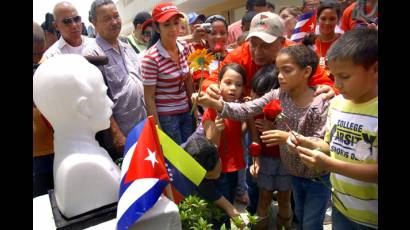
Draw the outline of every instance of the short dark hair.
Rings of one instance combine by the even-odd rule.
[[[277,77],[278,73],[274,64],[270,64],[265,66],[264,66],[257,71],[251,81],[251,86],[254,93],[259,96],[263,96],[264,94],[268,92],[272,89],[275,89],[279,87],[279,83]]]
[[[248,23],[250,24],[253,18],[257,13],[253,11],[247,11],[243,17],[242,16],[241,22],[242,26],[246,24],[244,23]]]
[[[209,140],[205,137],[201,136],[196,136],[196,137],[189,140],[184,149],[187,152],[203,167],[204,167],[206,171],[210,171],[214,169],[219,159],[218,150],[214,144]]]
[[[339,39],[335,41],[327,52],[327,56],[328,62],[339,60],[350,60],[356,65],[361,65],[367,69],[376,62],[378,61],[378,32],[373,29],[364,28],[362,29],[357,29],[348,31],[342,35]]]
[[[233,62],[228,64],[227,64],[222,67],[218,75],[218,81],[221,81],[223,76],[227,70],[231,69],[238,73],[242,76],[243,80],[243,84],[246,85],[247,75],[246,71],[243,66],[235,62]]]
[[[273,3],[269,2],[268,3],[267,1],[266,6],[272,8],[272,11],[276,10],[275,9],[275,5]]]
[[[134,27],[138,25],[138,24],[142,24],[147,20],[151,18],[152,18],[151,14],[145,11],[143,11],[138,13],[137,13],[133,20],[133,23]]]
[[[225,17],[224,17],[221,15],[212,15],[208,17],[205,21],[205,23],[210,23],[212,25],[214,22],[219,21],[223,22],[226,28],[228,29],[228,25],[226,21]]]
[[[338,19],[338,21],[341,17],[342,12],[341,11],[341,5],[338,1],[332,0],[322,0],[319,5],[317,9],[317,17],[318,19],[320,15],[323,10],[328,9],[334,9],[336,12]]]
[[[302,44],[303,45],[295,45],[284,48],[279,51],[279,54],[287,54],[292,57],[295,63],[302,69],[303,69],[309,66],[313,69],[309,77],[310,78],[315,74],[317,67],[319,63],[319,59],[317,55],[312,49],[307,46]]]
[[[254,6],[266,6],[267,3],[266,0],[247,0],[246,5],[246,10],[248,11],[252,11]]]
[[[94,0],[91,5],[91,7],[89,13],[89,22],[93,23],[94,19],[95,21],[97,17],[96,14],[96,9],[101,6],[111,4],[116,4],[111,0]]]

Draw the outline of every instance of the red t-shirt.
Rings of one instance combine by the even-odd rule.
[[[265,156],[274,157],[280,157],[280,154],[279,145],[278,145],[271,147],[267,147],[266,144],[262,143],[261,144],[261,155]],[[254,120],[259,119],[264,119],[265,116],[262,112],[261,114],[254,116]],[[262,133],[258,131],[258,134],[261,135]],[[271,121],[273,120],[266,118],[267,119]]]
[[[356,5],[356,1],[355,1],[345,9],[341,18],[341,23],[340,28],[344,31],[346,32],[355,28],[358,23],[358,21],[353,19],[353,11],[357,4]],[[368,6],[366,6],[366,12],[369,13],[372,9]],[[378,16],[378,11],[377,13],[377,18]]]
[[[219,155],[221,159],[222,163],[222,171],[224,173],[237,171],[241,169],[245,168],[245,164],[243,155],[242,136],[242,131],[241,122],[239,121],[228,119],[224,119],[224,123],[225,127],[221,136],[220,143],[218,149]],[[202,120],[203,124],[206,120],[215,121],[217,114],[215,110],[211,109],[206,109],[203,115]]]

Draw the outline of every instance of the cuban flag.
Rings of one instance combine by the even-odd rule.
[[[291,40],[295,42],[300,42],[304,37],[307,33],[311,33],[315,31],[316,21],[316,11],[312,11],[314,12],[309,12],[300,16],[290,39]]]
[[[121,169],[120,197],[117,208],[117,230],[127,229],[155,204],[168,183],[170,179],[167,173],[166,167],[158,137],[157,130],[152,115],[139,123],[128,135],[124,149],[124,157]]]

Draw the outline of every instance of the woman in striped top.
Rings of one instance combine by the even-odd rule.
[[[178,144],[184,143],[193,131],[193,120],[189,113],[189,106],[188,99],[192,93],[193,89],[192,79],[189,73],[189,68],[187,62],[187,57],[189,54],[189,49],[187,43],[177,40],[180,27],[180,18],[184,16],[178,10],[172,3],[162,3],[155,6],[152,12],[154,33],[148,45],[148,49],[142,61],[141,72],[144,79],[144,94],[148,115],[153,115],[156,123],[160,126],[160,128]]]

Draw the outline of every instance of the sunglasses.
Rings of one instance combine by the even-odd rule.
[[[81,22],[81,16],[77,15],[77,16],[66,18],[61,21],[63,24],[68,25],[72,24],[73,22],[77,23]]]
[[[205,22],[206,23],[211,23],[211,24],[215,21],[220,20],[218,21],[222,21],[226,23],[226,19],[221,15],[213,15],[209,17],[208,17]]]

